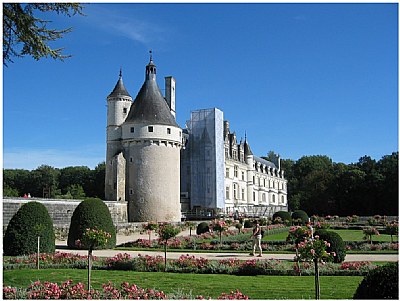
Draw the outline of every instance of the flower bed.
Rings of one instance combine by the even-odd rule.
[[[141,288],[134,284],[129,284],[128,282],[124,282],[117,286],[111,282],[102,285],[102,290],[87,290],[82,283],[73,284],[72,280],[67,280],[60,285],[50,282],[43,282],[37,281],[31,284],[28,288],[24,289],[8,287],[3,287],[3,299],[89,299],[134,299],[139,300],[143,299],[148,300],[178,299],[206,299],[204,296],[198,296],[194,297],[189,295],[184,295],[174,296],[174,294],[166,294],[162,291],[158,291],[153,289],[147,289]],[[227,293],[223,292],[217,299],[230,300],[248,299],[248,297],[244,295],[238,290]],[[208,296],[207,299],[212,299]]]
[[[243,261],[235,259],[217,260],[210,260],[192,255],[183,255],[178,259],[171,259],[167,261],[167,269],[169,272],[184,273],[221,274],[246,275],[298,275],[298,267],[296,262],[272,259],[254,259]],[[138,255],[136,258],[126,253],[119,253],[113,257],[107,258],[94,258],[93,263],[93,269],[124,270],[143,272],[151,272],[164,271],[164,257],[160,256]],[[364,275],[370,270],[377,267],[369,262],[357,263],[346,262],[342,264],[328,263],[320,264],[320,271],[321,275]],[[41,254],[42,258],[45,258],[46,264],[41,264],[41,268],[86,268],[85,256],[75,255],[57,252],[53,254]],[[35,256],[23,257],[3,259],[3,269],[28,268],[33,268],[35,263]],[[313,275],[314,271],[313,266],[308,263],[304,262],[300,265],[301,275]]]

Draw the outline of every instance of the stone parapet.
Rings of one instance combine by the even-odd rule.
[[[65,227],[69,228],[72,215],[75,209],[82,200],[51,199],[35,198],[11,198],[3,197],[3,226],[7,226],[13,216],[23,204],[33,201],[36,201],[43,204],[47,209],[55,227],[65,228]],[[127,223],[128,220],[127,215],[127,202],[105,202],[109,209],[115,226],[116,225]]]

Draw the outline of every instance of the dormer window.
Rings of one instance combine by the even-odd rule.
[[[167,128],[167,134],[171,134],[171,128]]]
[[[127,112],[127,108],[123,108],[123,113],[126,114]]]
[[[134,133],[134,127],[131,127],[130,130],[131,133]]]
[[[148,132],[153,132],[153,126],[148,126]]]

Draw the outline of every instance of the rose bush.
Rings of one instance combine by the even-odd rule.
[[[37,281],[33,283],[26,289],[21,289],[9,287],[3,287],[3,299],[30,299],[28,300],[37,299],[116,299],[145,300],[157,300],[174,299],[174,294],[167,294],[162,291],[141,288],[135,284],[129,284],[128,282],[124,282],[117,286],[113,283],[111,281],[105,284],[102,284],[102,290],[87,290],[82,283],[73,284],[72,280],[68,280],[60,285],[50,282],[43,282]],[[221,292],[221,294],[217,299],[229,300],[244,299],[250,299],[238,290],[228,293]],[[192,299],[192,296],[179,295],[179,299]],[[211,297],[206,297],[199,295],[193,299],[211,299]]]

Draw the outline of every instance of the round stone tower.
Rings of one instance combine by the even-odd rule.
[[[130,111],[122,127],[122,145],[126,162],[126,199],[128,203],[128,217],[129,221],[141,222],[150,221],[165,222],[177,222],[181,220],[180,194],[180,149],[182,145],[182,131],[176,122],[174,117],[156,82],[156,67],[151,56],[150,61],[146,68],[145,80],[131,107]]]
[[[130,96],[123,83],[122,76],[122,70],[120,70],[119,78],[113,90],[107,98],[107,121],[106,134],[107,138],[106,163],[105,194],[106,200],[113,201],[125,201],[124,165],[125,165],[123,156],[121,140],[122,134],[121,126],[124,122],[130,110],[132,103],[132,97]]]

